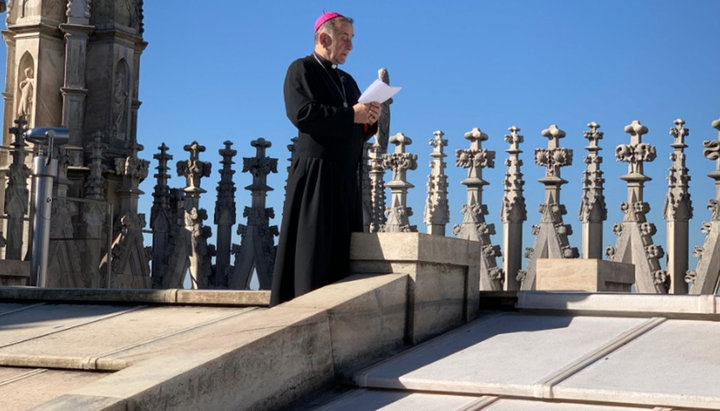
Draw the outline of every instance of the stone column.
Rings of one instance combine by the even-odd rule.
[[[154,188],[153,197],[153,204],[151,210],[150,226],[153,233],[153,247],[152,284],[153,288],[162,288],[163,280],[168,268],[168,258],[171,252],[170,236],[174,221],[172,219],[172,212],[170,204],[171,197],[168,182],[170,177],[169,173],[170,169],[167,164],[174,157],[168,153],[168,148],[164,142],[157,148],[161,151],[152,157],[158,161],[157,172],[154,176],[157,182]]]
[[[90,18],[90,0],[70,0],[66,11],[67,23],[60,24],[59,28],[64,33],[65,41],[65,61],[64,82],[61,90],[63,99],[62,116],[64,126],[68,128],[70,135],[70,144],[82,145],[82,135],[85,113],[85,101],[87,93],[85,74],[86,70],[87,47],[89,35],[94,31],[95,26],[89,24]]]
[[[382,158],[382,164],[384,169],[390,169],[394,172],[392,181],[388,182],[385,186],[391,189],[391,205],[386,210],[387,221],[380,231],[387,232],[417,232],[417,227],[409,224],[409,217],[413,215],[411,207],[407,207],[407,190],[415,186],[407,182],[406,174],[408,169],[413,170],[417,168],[417,154],[405,153],[405,147],[413,141],[402,133],[398,133],[390,138],[389,142],[396,145],[395,152],[391,154],[384,154]]]
[[[220,173],[221,178],[216,189],[218,193],[214,217],[214,222],[217,226],[217,240],[216,244],[217,250],[214,280],[214,288],[226,288],[228,283],[232,241],[232,227],[236,222],[235,185],[233,181],[233,176],[236,172],[231,168],[234,163],[233,158],[238,151],[231,149],[232,141],[224,141],[225,148],[219,150],[219,154],[223,157]]]
[[[653,243],[652,236],[656,231],[655,225],[646,221],[646,215],[650,209],[649,203],[643,201],[644,182],[652,180],[643,174],[643,162],[655,160],[656,154],[655,147],[642,142],[642,136],[648,132],[647,128],[635,120],[625,127],[625,132],[631,135],[630,145],[618,145],[616,149],[616,157],[619,161],[628,162],[628,173],[620,178],[627,182],[627,191],[628,201],[621,204],[621,209],[625,214],[622,224],[615,224],[613,230],[619,237],[614,247],[608,247],[606,253],[611,261],[635,264],[635,283],[636,291],[640,293],[668,293],[668,280],[667,273],[661,269],[658,259],[665,255],[662,247]]]
[[[546,175],[538,181],[545,185],[545,201],[540,206],[539,210],[542,215],[540,225],[533,225],[533,233],[536,237],[534,247],[527,250],[527,254],[529,259],[527,271],[519,274],[522,278],[521,290],[531,290],[536,288],[536,265],[538,259],[553,258],[578,258],[578,249],[569,246],[568,235],[573,234],[570,224],[564,224],[562,216],[566,214],[566,207],[561,204],[560,197],[561,186],[568,182],[561,178],[561,168],[572,164],[572,150],[559,147],[559,139],[565,137],[566,133],[555,125],[551,125],[548,129],[542,130],[542,135],[548,138],[548,148],[535,150],[535,163],[546,168]]]
[[[667,257],[667,272],[670,283],[668,292],[672,294],[687,294],[688,290],[685,276],[688,269],[689,237],[688,221],[693,217],[693,209],[688,188],[690,177],[685,166],[685,157],[684,150],[687,146],[684,142],[684,138],[689,135],[689,130],[683,126],[685,122],[681,119],[674,120],[675,127],[670,129],[670,134],[675,139],[671,145],[674,151],[670,156],[673,165],[669,168],[668,183],[668,190],[664,207],[664,216],[667,226],[666,237]]]
[[[603,222],[607,217],[607,212],[603,189],[604,178],[600,166],[602,159],[598,154],[601,149],[598,145],[598,141],[603,138],[603,132],[598,131],[599,125],[592,121],[588,126],[590,130],[584,132],[584,136],[590,143],[585,149],[589,152],[585,158],[586,168],[583,175],[583,195],[580,207],[579,218],[582,223],[582,259],[602,259],[603,243]]]
[[[480,282],[479,286],[481,290],[502,290],[503,272],[496,266],[495,257],[501,255],[499,247],[491,244],[490,235],[495,234],[494,224],[486,224],[484,216],[488,214],[487,208],[482,199],[483,186],[490,184],[482,179],[482,168],[487,167],[494,167],[495,152],[481,148],[482,141],[487,141],[488,136],[478,128],[474,128],[470,131],[465,133],[465,138],[470,141],[470,149],[456,150],[457,158],[456,165],[468,169],[467,178],[461,182],[467,187],[467,200],[461,209],[464,216],[463,223],[454,227],[454,234],[463,239],[477,241],[481,250],[480,271]]]
[[[503,290],[517,290],[520,284],[518,278],[522,263],[522,252],[523,222],[527,220],[526,205],[523,193],[523,187],[525,183],[522,178],[521,167],[523,163],[518,154],[522,153],[518,145],[524,141],[523,136],[518,134],[520,128],[513,126],[509,128],[510,134],[505,135],[505,141],[511,145],[506,151],[509,155],[505,163],[507,167],[504,180],[504,193],[500,217],[503,224],[503,245],[502,250],[504,251],[503,268],[505,275],[503,286]]]
[[[22,252],[24,240],[25,218],[28,213],[29,198],[28,181],[30,170],[26,164],[26,147],[23,136],[26,123],[22,115],[16,122],[16,127],[11,127],[9,131],[14,137],[11,150],[12,161],[8,170],[8,177],[4,203],[7,220],[5,259],[10,260],[23,260]]]
[[[203,221],[208,218],[206,210],[198,208],[200,195],[207,191],[200,187],[201,178],[210,176],[212,163],[199,161],[199,153],[204,152],[206,148],[194,141],[189,145],[185,145],[183,149],[191,154],[188,161],[181,161],[177,163],[177,175],[186,177],[186,186],[183,190],[185,194],[184,202],[185,226],[184,236],[188,238],[190,246],[188,259],[192,285],[193,289],[207,288],[211,267],[205,265],[207,253],[207,227],[203,227]]]
[[[707,140],[703,141],[704,149],[703,154],[707,159],[716,161],[716,169],[707,175],[714,180],[715,190],[715,198],[709,201],[708,209],[712,212],[710,222],[704,222],[701,231],[707,235],[702,247],[696,247],[694,255],[699,258],[696,269],[687,273],[686,281],[690,283],[690,294],[717,294],[720,281],[720,133],[719,131],[717,140]],[[712,127],[720,131],[720,130],[720,117],[712,122]]]
[[[243,216],[247,218],[247,225],[238,224],[238,233],[241,237],[241,245],[233,250],[236,256],[234,270],[230,283],[230,288],[237,289],[248,289],[253,269],[257,272],[260,289],[270,289],[272,285],[272,274],[274,266],[275,253],[274,236],[278,235],[277,226],[269,226],[269,219],[274,218],[274,209],[266,207],[267,192],[273,190],[267,183],[267,175],[272,172],[277,174],[277,159],[266,157],[266,149],[272,146],[270,142],[260,138],[251,142],[252,146],[256,148],[256,157],[243,158],[243,172],[250,172],[253,177],[253,183],[244,189],[251,191],[252,200],[251,207],[246,207]]]
[[[445,155],[442,149],[448,145],[448,140],[442,138],[444,133],[438,130],[434,132],[434,138],[430,139],[429,144],[434,148],[431,154],[432,160],[430,163],[431,173],[428,178],[428,196],[426,200],[426,204],[424,216],[424,221],[427,226],[427,233],[433,235],[445,236],[445,227],[449,220],[449,211],[447,187],[448,187],[447,178],[445,171],[446,164],[444,160]]]
[[[105,147],[102,143],[102,133],[96,132],[94,142],[88,146],[90,156],[89,173],[85,185],[85,198],[92,201],[83,204],[82,220],[84,224],[85,238],[85,250],[83,258],[83,265],[93,288],[107,286],[107,272],[100,272],[100,265],[103,249],[107,249],[107,241],[103,234],[109,237],[113,234],[104,230],[106,222],[105,189],[103,174],[103,152]]]

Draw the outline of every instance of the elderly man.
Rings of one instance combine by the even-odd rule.
[[[365,141],[376,132],[381,108],[377,103],[368,104],[358,103],[360,91],[352,76],[336,67],[344,63],[353,47],[353,20],[337,13],[325,13],[315,22],[315,49],[311,55],[294,61],[288,69],[284,86],[284,93],[287,117],[298,128],[298,137],[289,173],[282,222],[273,277],[271,305],[275,305],[341,279],[349,274],[349,252],[351,231],[362,231],[362,208],[360,186],[361,160]]]

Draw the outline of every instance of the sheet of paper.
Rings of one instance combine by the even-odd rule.
[[[377,78],[362,94],[359,99],[359,102],[364,103],[369,103],[373,102],[382,103],[386,101],[394,95],[401,90],[401,87],[392,87]]]

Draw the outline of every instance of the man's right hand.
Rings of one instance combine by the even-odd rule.
[[[354,123],[363,124],[371,124],[375,123],[378,119],[381,111],[381,107],[379,103],[374,102],[369,104],[362,103],[358,103],[353,106],[354,114]]]

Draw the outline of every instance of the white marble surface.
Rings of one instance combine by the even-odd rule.
[[[638,411],[652,409],[651,407],[645,408],[614,406],[610,406],[606,404],[597,405],[593,404],[589,404],[554,402],[532,400],[512,399],[502,398],[482,409],[486,411]]]
[[[678,406],[720,407],[720,351],[717,347],[720,340],[720,323],[708,321],[669,320],[656,328],[591,365],[555,387],[555,395],[572,397],[578,395],[586,395],[590,392],[599,397],[634,396],[640,401],[648,402],[662,400],[664,404],[674,404]]]
[[[408,410],[419,411],[432,411],[441,410],[446,411],[472,409],[477,409],[472,406],[482,401],[483,397],[421,393],[416,393],[409,391],[380,391],[359,389],[343,395],[329,403],[314,410],[319,411],[333,411],[337,410],[350,411],[371,411],[375,410],[392,411],[404,411]]]
[[[525,395],[533,395],[538,385],[552,379],[568,367],[617,338],[626,332],[645,323],[647,319],[629,318],[580,317],[529,315],[505,313],[478,320],[419,346],[358,374],[355,379],[360,386],[383,388],[405,388],[419,390],[439,390],[460,393],[475,393]]]

